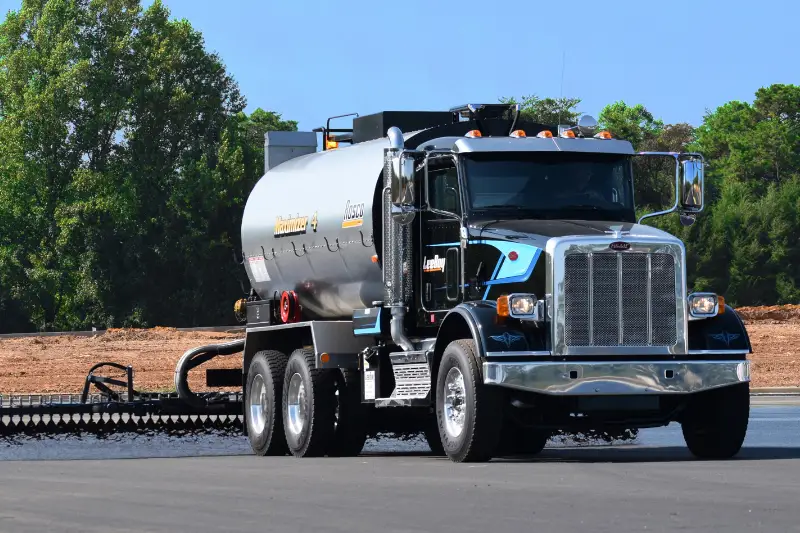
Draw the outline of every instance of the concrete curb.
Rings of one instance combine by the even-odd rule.
[[[763,387],[759,388],[751,388],[750,391],[752,396],[800,396],[800,387]]]

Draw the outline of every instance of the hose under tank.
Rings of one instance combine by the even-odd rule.
[[[240,339],[226,343],[201,346],[190,349],[184,353],[176,366],[174,377],[174,383],[179,397],[190,405],[201,407],[207,406],[219,394],[215,393],[200,396],[192,391],[188,383],[188,372],[218,356],[233,355],[243,351],[245,346],[245,339]]]

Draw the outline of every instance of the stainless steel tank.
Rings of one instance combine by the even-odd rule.
[[[387,139],[383,138],[346,147],[301,156],[283,163],[267,171],[254,187],[245,206],[241,233],[246,270],[252,286],[262,299],[278,296],[285,290],[295,290],[303,307],[303,319],[326,318],[350,318],[354,309],[367,307],[383,297],[382,270],[376,261],[381,245],[381,177],[384,149],[389,147]]]

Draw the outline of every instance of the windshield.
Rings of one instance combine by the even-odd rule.
[[[467,185],[467,197],[470,210],[497,216],[509,215],[513,213],[537,218],[558,219],[572,218],[594,220],[635,221],[630,159],[614,154],[562,152],[524,152],[520,153],[475,153],[465,156],[464,163]]]

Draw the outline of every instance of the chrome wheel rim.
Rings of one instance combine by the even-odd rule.
[[[444,408],[445,428],[448,434],[452,438],[457,438],[463,431],[465,422],[466,406],[466,394],[463,375],[457,367],[453,367],[447,373],[444,384]]]
[[[252,429],[259,434],[263,432],[266,426],[266,422],[269,409],[265,383],[261,375],[257,373],[251,385],[249,397],[250,418]]]
[[[294,373],[290,380],[288,388],[287,408],[288,414],[288,428],[294,436],[300,435],[305,427],[306,419],[306,392],[302,377],[299,373]]]

